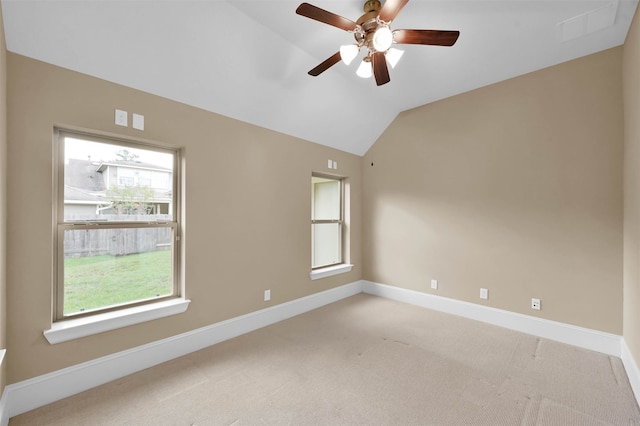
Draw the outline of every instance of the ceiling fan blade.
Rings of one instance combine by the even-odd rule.
[[[347,31],[354,31],[358,25],[355,22],[343,17],[307,3],[301,3],[296,10],[297,14],[304,16]]]
[[[385,0],[384,4],[380,10],[379,19],[388,23],[392,21],[402,9],[408,2],[410,0]]]
[[[394,42],[400,44],[417,44],[428,45],[451,46],[456,43],[460,33],[459,31],[427,30],[398,29],[393,31]]]
[[[385,56],[383,52],[376,52],[371,56],[373,71],[377,86],[383,85],[389,82],[390,78],[387,65]]]
[[[341,60],[341,56],[339,51],[333,55],[314,68],[307,73],[312,76],[317,76],[329,68],[337,63]]]

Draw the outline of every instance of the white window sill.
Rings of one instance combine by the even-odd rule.
[[[350,272],[353,266],[352,264],[341,264],[324,268],[318,269],[311,271],[310,276],[311,280],[314,280],[324,278],[331,276],[340,274]]]
[[[182,313],[186,311],[190,302],[188,299],[179,298],[174,299],[96,315],[90,316],[53,323],[51,329],[44,331],[44,335],[50,344],[55,344],[136,324],[161,318]]]

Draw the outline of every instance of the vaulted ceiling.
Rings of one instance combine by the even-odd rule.
[[[127,0],[2,0],[7,47],[9,51],[181,102],[270,129],[362,156],[401,111],[623,44],[637,5],[637,0],[411,0],[392,23],[392,28],[460,30],[460,37],[453,47],[401,45],[405,53],[396,67],[390,70],[391,82],[378,88],[372,79],[361,79],[354,74],[363,54],[348,67],[340,62],[316,78],[306,72],[354,40],[352,34],[294,13],[301,1],[281,0]],[[307,0],[314,5],[355,21],[362,13],[363,0]]]

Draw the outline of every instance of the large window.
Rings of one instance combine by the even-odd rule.
[[[54,318],[59,320],[149,303],[179,296],[179,238],[180,232],[179,151],[157,147],[72,133],[56,131],[56,168],[55,191],[56,197],[54,238],[56,246],[56,265]]]
[[[312,175],[312,183],[312,269],[322,268],[343,263],[343,225],[344,221],[343,194],[343,181],[337,178],[319,175]]]

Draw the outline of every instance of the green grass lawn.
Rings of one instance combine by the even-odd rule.
[[[65,259],[64,266],[65,281],[64,314],[67,315],[137,300],[169,295],[172,291],[171,251],[166,250],[123,256],[96,256]]]

